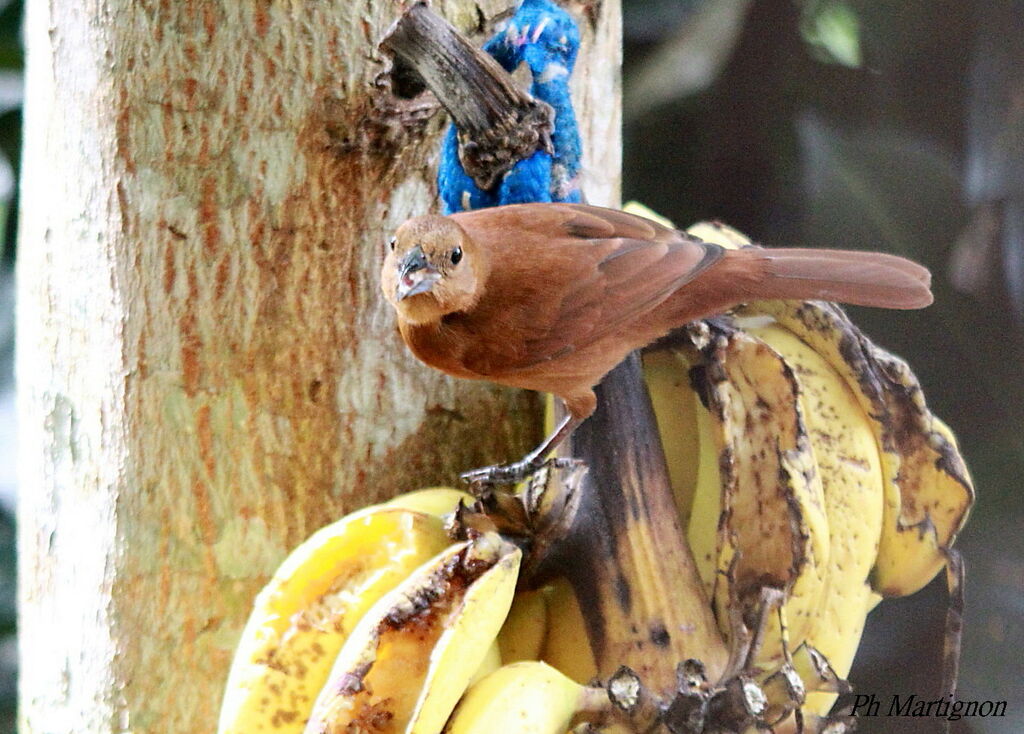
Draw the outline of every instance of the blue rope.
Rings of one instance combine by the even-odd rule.
[[[581,198],[578,180],[581,162],[581,146],[569,85],[580,43],[579,29],[572,16],[551,0],[523,0],[516,12],[483,47],[505,70],[511,72],[524,62],[529,68],[532,80],[529,91],[534,97],[551,105],[554,111],[553,155],[541,150],[518,163],[490,190],[481,190],[464,170],[457,154],[458,140],[455,125],[450,125],[442,141],[438,186],[445,214],[504,204],[531,202],[579,202]]]

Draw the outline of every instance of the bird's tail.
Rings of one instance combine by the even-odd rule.
[[[910,260],[890,254],[856,251],[784,248],[746,248],[729,251],[726,258],[737,266],[737,271],[744,273],[742,289],[751,291],[745,294],[748,299],[827,300],[857,305],[897,309],[914,309],[926,307],[934,301],[930,289],[931,274],[926,268]]]

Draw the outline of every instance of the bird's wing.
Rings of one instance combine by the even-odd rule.
[[[582,205],[525,205],[503,207],[469,215],[463,225],[474,239],[486,241],[492,256],[492,268],[479,318],[492,324],[506,324],[504,343],[464,354],[465,366],[480,374],[494,374],[498,371],[521,369],[570,354],[617,330],[630,328],[684,284],[722,257],[723,249],[638,216],[616,210]]]

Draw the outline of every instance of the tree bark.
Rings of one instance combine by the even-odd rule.
[[[213,732],[227,666],[253,596],[289,549],[318,527],[348,511],[416,487],[452,481],[460,470],[515,456],[539,436],[533,400],[523,394],[447,378],[417,363],[402,346],[378,289],[378,270],[388,233],[409,216],[435,208],[434,167],[443,117],[417,122],[414,101],[388,100],[374,80],[382,68],[375,44],[401,8],[397,2],[95,0],[57,4],[28,2],[25,155],[19,273],[21,714],[23,732]],[[592,203],[617,204],[619,164],[619,2],[594,0],[576,8],[587,35],[574,87],[586,148],[584,189]],[[509,0],[449,0],[433,6],[461,29],[481,37]]]

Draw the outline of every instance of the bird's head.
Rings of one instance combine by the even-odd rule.
[[[447,217],[425,215],[410,219],[401,226],[389,243],[389,249],[382,270],[381,285],[385,296],[405,320],[414,323],[427,323],[440,320],[443,316],[471,308],[479,298],[479,292],[486,276],[487,256],[455,221]]]

